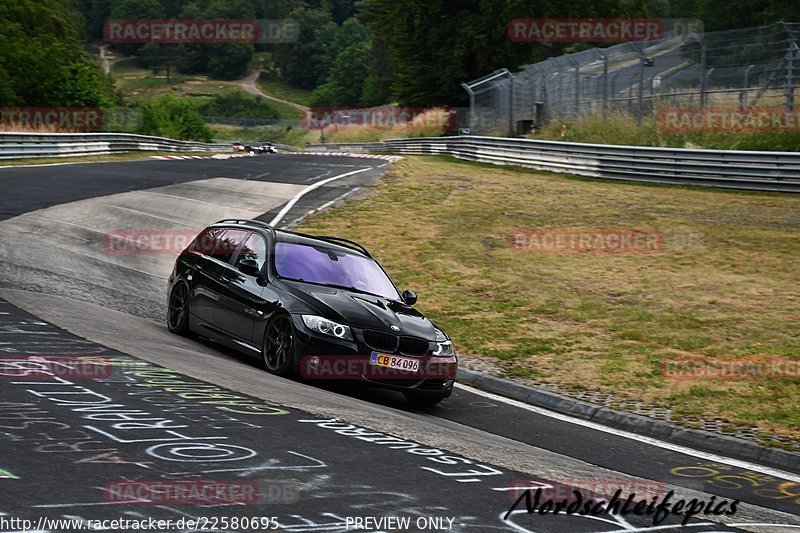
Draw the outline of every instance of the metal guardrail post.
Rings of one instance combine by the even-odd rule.
[[[474,131],[475,125],[474,126],[475,108],[475,94],[471,87],[466,83],[462,81],[461,85],[468,93],[470,101],[470,108],[468,120],[470,131]]]
[[[743,90],[740,94],[740,111],[744,111],[746,105],[748,93],[749,83],[749,76],[750,72],[755,65],[751,64],[745,69],[744,76]]]
[[[780,21],[779,24],[783,30],[788,36],[789,43],[784,57],[787,66],[786,71],[785,96],[785,107],[787,111],[792,111],[794,102],[794,64],[795,60],[798,55],[798,46],[795,41],[793,33],[789,29],[785,21]]]
[[[603,61],[603,95],[602,116],[604,120],[607,117],[608,105],[608,58],[606,54],[601,54]]]
[[[707,80],[706,65],[707,59],[706,52],[706,47],[703,39],[698,34],[693,32],[689,36],[696,40],[700,47],[700,71],[701,75],[700,82],[700,108],[706,108],[707,88]]]
[[[793,40],[788,47],[786,56],[787,68],[786,79],[785,100],[786,98],[785,107],[787,111],[792,111],[794,107],[794,70],[795,60],[798,55],[798,46]]]
[[[643,107],[644,76],[644,58],[640,56],[639,65],[639,76],[638,91],[637,114],[637,127],[641,127],[642,123]]]
[[[509,92],[509,118],[508,116],[509,124],[509,137],[515,137],[514,118],[514,76],[510,71],[506,70],[508,76]]]

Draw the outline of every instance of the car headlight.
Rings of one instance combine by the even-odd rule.
[[[435,356],[446,357],[455,356],[455,350],[452,341],[440,330],[436,328],[436,346],[432,354]]]
[[[350,327],[345,325],[334,322],[318,316],[308,315],[302,315],[303,323],[310,329],[315,332],[333,336],[342,339],[353,340],[353,336]]]

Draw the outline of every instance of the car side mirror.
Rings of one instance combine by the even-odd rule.
[[[249,258],[246,258],[239,261],[238,268],[242,273],[252,276],[259,276],[260,272],[257,261]]]
[[[413,291],[409,290],[405,290],[402,294],[402,298],[404,302],[408,305],[414,305],[417,301],[417,296]]]

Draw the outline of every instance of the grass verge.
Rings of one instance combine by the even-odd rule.
[[[605,119],[600,115],[590,115],[562,121],[552,121],[536,133],[527,137],[535,139],[620,145],[735,150],[796,151],[800,150],[800,129],[751,131],[694,131],[672,132],[663,130],[658,116],[650,116],[643,118],[642,125],[637,127],[636,118],[626,113],[610,112]],[[567,125],[566,136],[562,136],[562,125]]]
[[[699,417],[716,418],[794,439],[800,438],[800,378],[758,375],[757,379],[673,379],[664,372],[666,363],[689,359],[699,361],[783,357],[800,364],[800,286],[797,267],[800,256],[800,200],[798,196],[600,181],[464,162],[442,157],[411,157],[393,166],[371,195],[306,219],[300,230],[355,239],[369,246],[402,288],[412,288],[421,295],[418,306],[452,335],[461,354],[490,359],[507,373],[575,391],[594,390],[613,393],[619,398],[672,407],[674,419],[690,424]],[[663,242],[654,253],[538,253],[513,249],[508,235],[518,230],[650,230],[662,233]]]

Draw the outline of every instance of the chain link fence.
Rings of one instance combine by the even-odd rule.
[[[627,43],[568,54],[524,66],[518,73],[503,69],[462,85],[470,97],[469,129],[474,134],[497,135],[522,135],[549,121],[588,115],[627,112],[641,120],[656,113],[659,108],[780,108],[793,111],[795,90],[800,82],[800,23],[779,22],[768,26],[706,33],[699,31],[667,32],[660,41]]]

